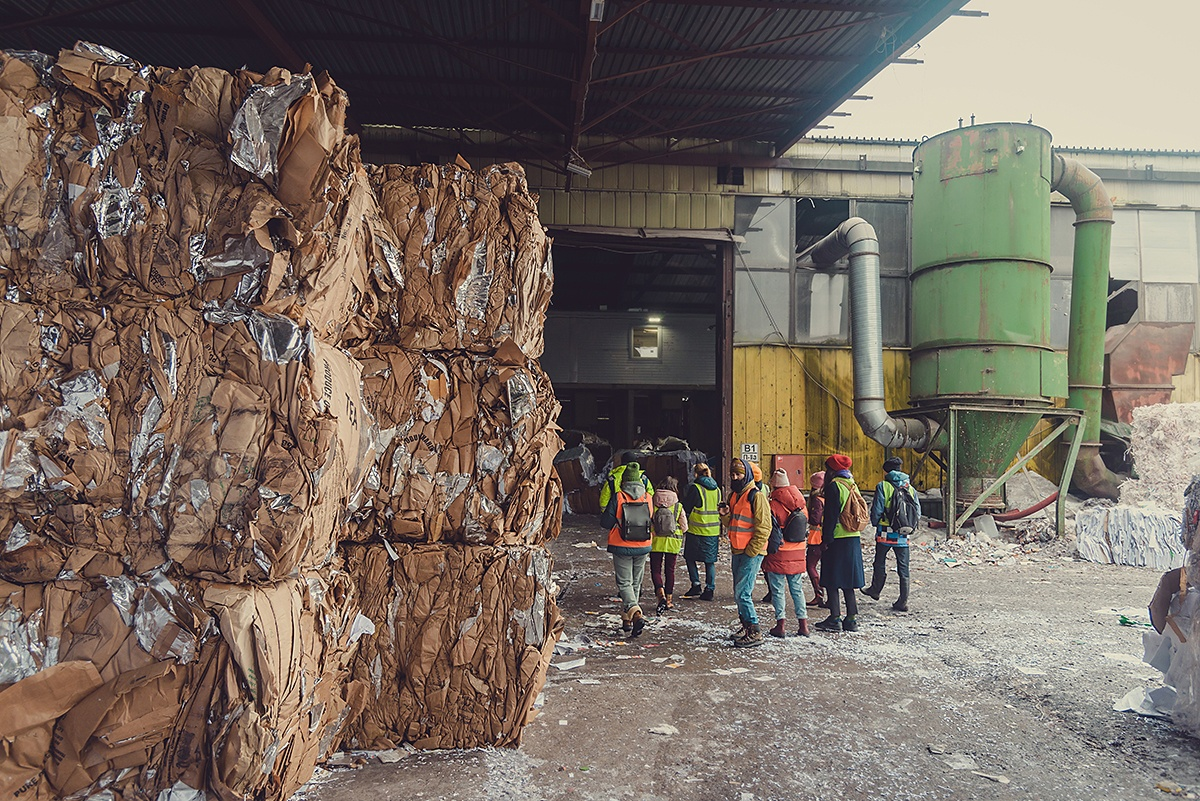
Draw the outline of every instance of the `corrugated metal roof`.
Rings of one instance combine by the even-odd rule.
[[[305,62],[326,70],[351,94],[353,119],[360,124],[486,129],[561,140],[561,150],[578,149],[585,158],[601,156],[603,146],[587,149],[585,134],[622,140],[672,137],[733,141],[745,138],[774,142],[780,153],[910,45],[965,3],[959,0],[606,0],[601,22],[587,19],[591,3],[572,0],[226,0],[216,3],[171,3],[158,0],[59,0],[36,12],[26,0],[0,0],[0,47],[57,51],[80,39],[101,42],[147,64],[266,68],[278,64],[297,70]]]

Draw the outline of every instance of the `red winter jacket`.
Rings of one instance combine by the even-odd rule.
[[[788,575],[803,574],[806,570],[806,560],[807,542],[789,543],[785,541],[775,554],[768,554],[764,559],[762,568],[765,572]],[[803,494],[794,486],[790,485],[773,489],[770,498],[770,509],[782,529],[791,513],[798,508],[806,511],[806,504]]]

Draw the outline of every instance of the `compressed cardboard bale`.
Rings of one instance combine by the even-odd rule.
[[[490,350],[511,339],[527,357],[536,358],[542,353],[544,321],[553,282],[550,242],[538,218],[535,194],[530,194],[523,169],[516,163],[497,164],[476,171],[460,158],[451,164],[410,166],[390,165],[369,168],[383,216],[403,251],[403,292],[393,299],[394,316],[376,340],[416,350]]]
[[[0,300],[0,417],[4,422],[0,440],[0,571],[0,575],[22,582],[53,581],[63,569],[68,556],[66,548],[76,545],[99,553],[118,554],[125,548],[124,528],[118,514],[125,491],[109,409],[108,386],[119,369],[119,348],[112,319],[70,296],[40,306]],[[72,570],[82,570],[88,561],[81,552],[73,554]],[[101,565],[93,565],[90,575],[102,575]]]
[[[321,342],[287,318],[253,311],[221,310],[178,318],[153,311],[123,340],[150,344],[124,361],[117,393],[123,415],[117,430],[129,444],[130,486],[127,512],[141,541],[161,543],[167,557],[192,576],[227,582],[269,582],[293,575],[298,569],[325,564],[332,556],[350,499],[358,492],[374,450],[373,423],[362,398],[359,365],[343,352]]]
[[[107,583],[75,581],[20,586],[0,582],[0,708],[7,720],[0,720],[0,797],[58,798],[92,789],[103,780],[114,781],[127,766],[136,770],[124,779],[129,786],[140,784],[138,772],[162,766],[174,727],[190,695],[201,665],[213,656],[211,619],[188,590],[160,576],[148,581],[111,577]]]
[[[336,341],[347,328],[360,332],[374,325],[358,315],[377,315],[372,298],[393,294],[398,251],[381,221],[354,138],[344,133],[346,97],[326,75],[293,74],[279,68],[262,75],[243,70],[233,74],[210,68],[170,69],[144,66],[106,48],[82,43],[53,59],[37,53],[0,54],[0,140],[12,145],[0,151],[0,221],[11,234],[0,246],[2,292],[37,302],[82,287],[110,305],[149,304],[164,298],[186,298],[200,302],[235,301],[311,324],[317,336]]]
[[[0,301],[0,335],[8,346],[0,357],[0,407],[21,423],[0,432],[6,459],[0,465],[0,576],[19,582],[49,582],[64,573],[86,577],[148,572],[172,560],[193,576],[226,581],[274,581],[330,560],[349,504],[361,486],[374,449],[374,425],[362,399],[359,364],[343,352],[316,339],[289,318],[240,308],[211,309],[203,315],[193,307],[161,304],[148,310],[124,307],[102,318],[53,304],[46,309]]]
[[[569,448],[565,448],[556,455],[554,461],[554,468],[563,486],[563,494],[569,494],[575,491],[600,483],[601,477],[597,475],[595,463],[591,451],[581,445]]]
[[[380,427],[380,447],[347,536],[362,542],[376,535],[392,541],[539,544],[557,536],[561,521],[561,486],[552,466],[560,447],[555,421],[560,408],[547,377],[535,361],[527,360],[511,343],[492,356],[468,353],[425,353],[388,346],[361,349],[355,353],[364,367],[364,393]]]
[[[542,547],[346,545],[346,569],[356,577],[364,613],[375,624],[375,635],[364,638],[352,665],[352,676],[367,685],[367,702],[362,715],[351,724],[345,743],[347,747],[380,749],[408,742],[421,749],[519,745],[523,726],[533,718],[533,704],[544,683],[547,668],[562,627],[550,574],[551,557]]]
[[[356,612],[347,575],[332,570],[328,576],[315,573],[267,586],[239,586],[168,580],[160,574],[148,580],[119,577],[102,582],[72,582],[19,586],[0,582],[0,755],[0,797],[60,798],[74,793],[86,798],[104,788],[116,799],[155,798],[161,789],[202,790],[219,799],[285,799],[311,776],[314,764],[334,749],[347,719],[361,707],[365,687],[345,680],[356,639],[372,627]]]
[[[336,570],[329,579],[317,573],[307,573],[300,579],[259,586],[206,584],[203,594],[204,605],[215,617],[230,658],[224,662],[207,708],[215,723],[208,726],[210,763],[175,779],[192,788],[205,787],[193,778],[208,770],[207,787],[221,799],[286,799],[312,776],[313,767],[336,749],[346,724],[363,707],[366,684],[348,680],[349,664],[359,637],[372,631],[371,622],[357,612],[349,576]]]

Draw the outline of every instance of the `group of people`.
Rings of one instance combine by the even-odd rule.
[[[890,457],[882,464],[884,474],[869,508],[856,485],[850,456],[835,453],[825,460],[825,470],[811,475],[808,498],[791,482],[785,470],[775,470],[766,488],[759,464],[741,458],[730,461],[730,489],[725,499],[707,464],[697,464],[681,501],[678,480],[668,476],[656,490],[637,462],[615,465],[601,489],[600,499],[622,612],[622,630],[633,638],[641,634],[647,622],[639,601],[646,563],[650,563],[659,616],[674,610],[674,584],[678,556],[683,554],[691,587],[681,597],[713,601],[722,530],[728,538],[735,598],[742,627],[732,636],[735,647],[755,647],[765,642],[751,594],[760,571],[765,575],[776,623],[768,635],[786,638],[786,602],[790,596],[797,623],[796,636],[810,636],[812,629],[827,632],[857,632],[857,590],[878,601],[886,582],[888,553],[895,556],[900,594],[892,609],[908,612],[909,574],[908,538],[920,513],[919,499],[899,458]],[[875,528],[876,545],[871,584],[866,590],[861,539],[868,522]],[[809,627],[807,607],[827,608],[829,617]],[[801,582],[807,574],[815,595],[808,601]]]

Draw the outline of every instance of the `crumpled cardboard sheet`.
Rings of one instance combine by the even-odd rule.
[[[123,308],[104,316],[63,306],[45,310],[26,304],[0,302],[0,336],[5,346],[0,359],[0,410],[21,423],[0,433],[0,576],[19,582],[45,582],[61,577],[142,574],[172,560],[191,576],[226,581],[274,581],[328,561],[374,452],[374,424],[362,398],[359,364],[341,351],[314,339],[290,319],[244,310],[204,315],[190,307]],[[82,344],[68,345],[77,334]]]
[[[347,331],[360,338],[376,324],[361,317],[379,313],[369,299],[394,293],[398,249],[383,224],[358,152],[357,139],[343,132],[347,98],[326,75],[292,74],[279,68],[262,75],[246,71],[144,67],[112,51],[82,43],[48,60],[40,54],[0,55],[0,223],[8,233],[0,243],[0,295],[39,303],[83,287],[110,305],[148,304],[168,298],[223,302],[234,299],[260,310],[309,323],[318,337],[335,342]]]
[[[344,746],[382,750],[406,741],[420,748],[436,748],[519,745],[522,728],[532,717],[532,705],[543,685],[553,649],[561,633],[562,621],[555,600],[549,551],[540,547],[361,545],[346,545],[347,569],[356,577],[363,613],[375,623],[376,633],[363,641],[353,663],[352,676],[367,685],[367,701],[362,715],[350,725]]]
[[[76,794],[85,799],[106,788],[115,800],[156,798],[164,788],[179,787],[206,791],[212,799],[285,799],[310,776],[316,761],[334,750],[346,721],[360,709],[365,686],[345,681],[353,644],[371,625],[355,611],[347,575],[335,572],[330,579],[314,573],[268,586],[239,586],[168,580],[159,573],[144,581],[121,577],[99,582],[73,581],[23,587],[0,582],[0,797],[50,799]]]
[[[369,168],[384,218],[403,251],[403,292],[393,299],[395,313],[386,334],[376,339],[416,350],[489,350],[511,338],[528,358],[536,358],[542,354],[545,313],[550,301],[553,278],[550,242],[538,219],[535,194],[530,194],[523,169],[516,163],[498,164],[474,171],[461,158],[445,166],[426,164],[414,167],[391,165]]]
[[[511,343],[492,356],[469,353],[427,353],[386,346],[357,350],[356,355],[364,367],[364,393],[381,429],[379,451],[367,479],[362,504],[352,519],[347,537],[362,542],[375,535],[392,541],[509,544],[540,544],[557,536],[561,521],[561,485],[553,470],[553,458],[561,446],[555,421],[560,408],[548,379],[535,361],[526,360]]]

